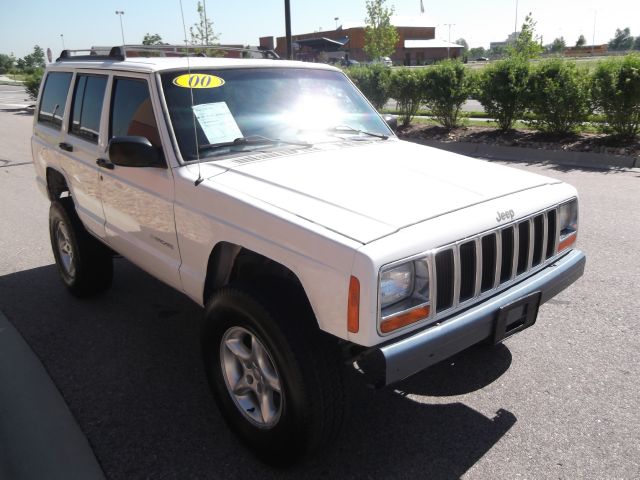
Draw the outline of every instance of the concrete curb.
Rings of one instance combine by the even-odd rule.
[[[85,436],[81,431],[61,395],[39,360],[22,337],[0,311],[0,478],[25,480],[48,479],[105,479],[104,475]]]
[[[546,163],[596,169],[627,169],[640,167],[640,161],[639,157],[585,152],[537,149],[522,147],[515,147],[466,142],[446,142],[424,139],[404,139],[420,144],[478,158],[511,161],[515,160],[539,163]]]

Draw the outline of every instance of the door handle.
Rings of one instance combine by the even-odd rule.
[[[59,148],[66,151],[71,152],[73,151],[73,146],[70,144],[65,142],[61,142],[60,144],[59,142]]]
[[[105,159],[101,158],[99,158],[96,160],[96,164],[102,168],[113,170],[114,168],[114,164]]]

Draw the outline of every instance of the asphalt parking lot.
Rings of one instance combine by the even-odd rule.
[[[516,163],[511,166],[559,178],[576,186],[581,194],[579,247],[587,253],[587,269],[584,277],[541,309],[536,325],[496,348],[473,348],[392,388],[375,392],[355,383],[350,390],[350,412],[341,437],[328,452],[285,472],[264,466],[245,451],[228,430],[208,394],[199,353],[199,307],[121,258],[116,261],[114,287],[100,298],[80,301],[68,295],[58,280],[49,245],[47,225],[48,203],[36,189],[29,144],[32,117],[19,109],[0,112],[0,309],[34,350],[62,394],[108,478],[470,478],[640,478],[640,265],[639,171],[597,171]]]

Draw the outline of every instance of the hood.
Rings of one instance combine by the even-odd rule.
[[[276,155],[269,153],[263,161],[256,155],[254,161],[228,160],[224,162],[226,172],[207,180],[239,191],[364,244],[395,232],[404,227],[466,207],[513,193],[558,181],[542,176],[433,148],[394,139],[385,141],[349,142],[350,145],[334,144],[335,148],[316,148],[291,155]]]

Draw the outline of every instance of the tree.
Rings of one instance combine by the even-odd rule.
[[[633,48],[635,50],[640,50],[640,36],[639,36],[635,38],[635,40]]]
[[[146,33],[143,38],[142,43],[144,45],[165,45],[162,41],[162,37],[158,34],[152,34]]]
[[[475,47],[470,49],[469,50],[468,54],[470,59],[475,59],[480,57],[484,57],[488,54],[484,47]]]
[[[373,60],[382,57],[390,56],[395,50],[399,37],[396,28],[390,23],[390,18],[394,11],[394,7],[386,8],[386,0],[366,0],[367,19],[366,17],[365,43],[364,50],[368,57]]]
[[[631,36],[629,26],[623,30],[617,29],[615,33],[614,38],[609,41],[608,45],[610,50],[617,51],[622,51],[631,49],[634,43],[634,38]]]
[[[4,74],[10,71],[13,67],[15,62],[15,58],[12,55],[0,54],[0,74]]]
[[[578,47],[582,47],[586,45],[586,38],[581,34],[576,42],[575,46]]]
[[[24,71],[26,68],[26,63],[24,59],[23,58],[19,58],[16,62],[16,68],[21,71]]]
[[[218,44],[219,35],[216,34],[213,29],[213,22],[207,17],[205,4],[198,1],[197,6],[197,10],[199,17],[199,22],[196,23],[190,28],[191,44],[198,46],[211,45]],[[204,48],[200,49],[195,49],[197,53],[203,53],[210,57],[215,57],[224,56],[224,52],[221,50],[213,48]]]
[[[536,24],[530,12],[526,17],[519,34],[514,44],[507,47],[507,54],[510,56],[521,56],[528,59],[537,57],[543,50],[543,48],[540,44],[541,38],[535,35],[535,28]]]
[[[46,67],[44,50],[38,45],[35,45],[32,53],[25,56],[24,61],[26,66],[25,69],[28,70],[33,70],[37,68],[42,68]]]
[[[462,52],[460,53],[464,54],[468,52],[469,51],[469,47],[467,42],[464,38],[460,38],[453,42],[457,44],[463,46]]]
[[[190,29],[191,43],[194,45],[209,45],[217,43],[219,36],[213,32],[213,23],[206,15],[206,10],[202,3],[198,0],[197,7],[197,12],[199,16],[199,22],[194,24]]]
[[[562,53],[566,48],[566,42],[562,36],[560,37],[555,39],[552,43],[550,47],[551,52],[556,53]]]

